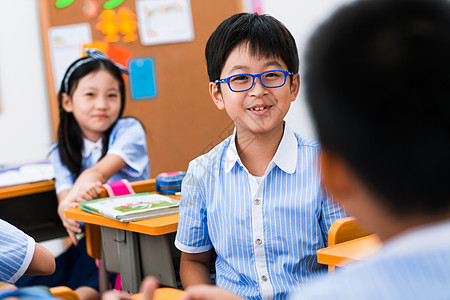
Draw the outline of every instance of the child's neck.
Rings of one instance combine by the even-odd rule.
[[[250,133],[248,130],[241,132],[237,131],[236,136],[236,146],[238,154],[242,162],[249,172],[254,176],[263,176],[270,162],[273,158],[277,150],[283,136],[284,130],[284,122],[282,124],[270,132],[266,132],[259,134]]]

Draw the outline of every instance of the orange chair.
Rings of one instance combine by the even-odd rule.
[[[348,218],[343,218],[335,221],[331,226],[328,233],[328,246],[332,246],[336,244],[342,243],[350,240],[366,236],[370,234],[370,233],[361,228],[358,224],[356,218],[352,217],[346,217]],[[329,266],[328,269],[330,273],[335,270],[335,266]]]
[[[57,287],[53,287],[49,289],[51,294],[55,297],[66,300],[80,300],[79,296],[73,290],[68,287],[64,286],[59,286]]]
[[[153,300],[177,300],[181,298],[184,293],[184,291],[172,288],[158,288],[155,292]],[[132,300],[139,300],[141,295],[142,294],[135,294],[132,296]]]

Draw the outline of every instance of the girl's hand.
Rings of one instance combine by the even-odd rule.
[[[73,188],[70,192],[70,193],[75,202],[94,200],[92,199],[97,199],[100,195],[101,191],[101,187],[102,185],[100,181],[96,181],[96,182],[89,183],[85,183]]]
[[[58,214],[71,239],[74,244],[74,245],[78,245],[78,241],[76,237],[76,234],[81,232],[80,224],[76,221],[75,220],[67,219],[65,216],[65,210],[69,208],[75,207],[78,205],[77,202],[72,200],[68,197],[67,196],[64,200],[59,203],[58,208]]]

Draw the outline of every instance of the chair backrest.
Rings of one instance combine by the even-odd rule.
[[[343,218],[335,221],[330,228],[328,234],[328,246],[330,246],[351,240],[369,235],[370,233],[360,227],[357,222],[356,218],[352,217],[346,217],[348,218]]]
[[[55,297],[66,300],[80,300],[79,296],[73,290],[68,287],[64,286],[59,286],[57,287],[53,287],[49,289],[51,294]]]
[[[347,218],[342,218],[335,221],[331,226],[328,233],[328,246],[332,246],[341,243],[354,239],[355,239],[369,235],[370,233],[363,229],[359,226],[355,217],[345,217]],[[336,268],[333,266],[328,266],[328,271],[333,272]]]

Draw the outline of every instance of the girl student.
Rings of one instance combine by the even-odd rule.
[[[85,49],[87,56],[77,60],[70,65],[64,76],[58,96],[60,120],[57,135],[57,143],[51,147],[50,157],[55,173],[55,189],[59,200],[58,213],[72,241],[73,245],[56,259],[56,270],[53,276],[24,278],[18,285],[41,285],[54,286],[65,285],[75,290],[81,299],[99,299],[98,269],[93,259],[87,255],[85,238],[78,239],[82,231],[82,225],[76,221],[65,218],[64,210],[76,206],[79,201],[91,200],[98,197],[102,183],[125,179],[132,181],[149,179],[149,162],[146,145],[145,133],[141,124],[134,118],[122,118],[125,104],[125,87],[122,74],[129,74],[126,69],[110,60],[102,53],[95,49]]]

